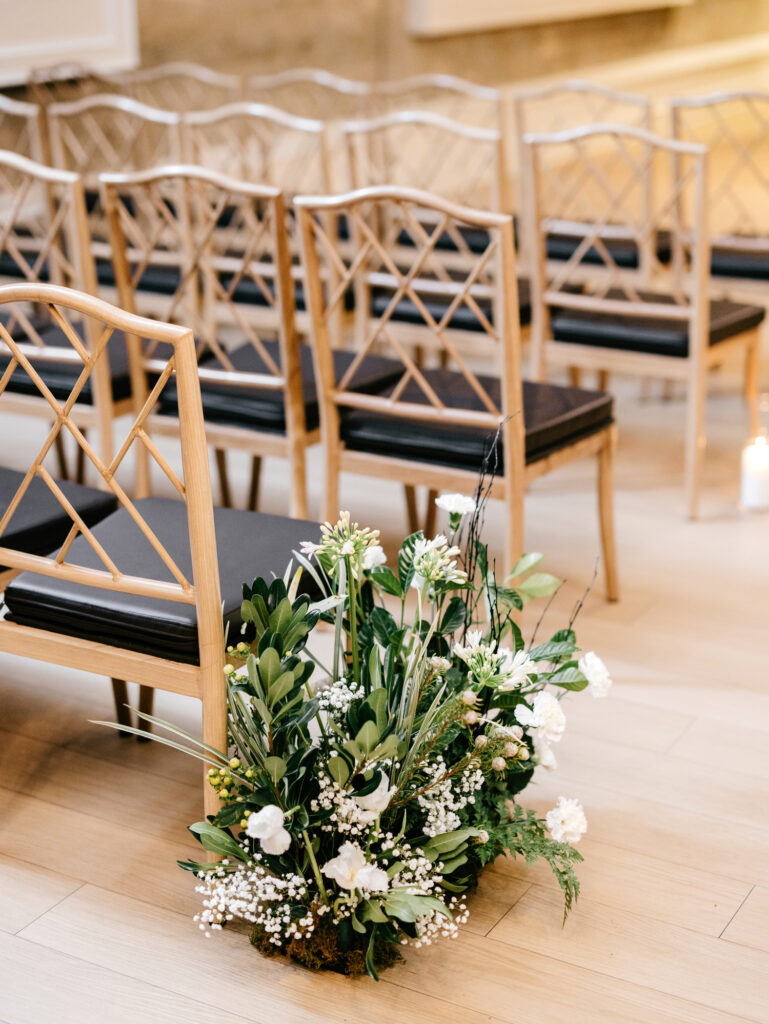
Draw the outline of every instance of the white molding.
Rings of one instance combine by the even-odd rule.
[[[408,32],[419,37],[435,37],[557,21],[567,21],[610,14],[627,13],[647,10],[691,5],[695,0],[408,0],[406,17]]]
[[[0,23],[3,27],[0,37],[0,86],[25,83],[35,68],[59,64],[79,64],[103,73],[133,68],[139,63],[138,32],[136,0],[37,0],[20,4],[17,0],[0,0]],[[66,9],[68,22],[72,27],[70,34],[62,30],[59,19],[52,15],[50,33],[46,38],[46,6],[52,9]],[[34,25],[29,23],[28,18],[34,12]]]

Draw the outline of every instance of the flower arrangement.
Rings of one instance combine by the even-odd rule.
[[[281,953],[309,967],[372,975],[398,959],[401,944],[421,945],[456,934],[469,915],[467,898],[484,867],[505,851],[529,861],[545,858],[564,892],[564,919],[580,890],[574,867],[582,858],[574,848],[587,826],[577,800],[562,798],[543,820],[515,802],[538,764],[552,770],[565,725],[560,696],[590,687],[594,696],[604,696],[612,683],[601,660],[591,652],[580,658],[572,621],[543,643],[525,642],[515,616],[529,599],[552,595],[561,581],[536,569],[542,556],[525,554],[504,580],[498,583],[480,535],[481,507],[464,495],[443,495],[436,503],[448,514],[449,534],[427,539],[420,531],[405,538],[394,568],[387,565],[377,531],[359,527],[346,512],[295,553],[299,569],[271,582],[259,579],[244,587],[242,639],[226,648],[231,750],[215,751],[168,723],[160,723],[185,741],[154,737],[209,762],[208,777],[222,804],[216,816],[190,829],[218,863],[182,862],[197,878],[204,905],[198,923],[207,935],[233,921],[248,922],[252,943],[265,954]],[[332,657],[324,660],[308,642],[321,621],[333,627]],[[298,588],[311,579],[313,597]],[[466,534],[463,552],[456,541]]]

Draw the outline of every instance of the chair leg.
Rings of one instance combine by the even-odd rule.
[[[429,488],[427,496],[427,506],[426,510],[424,532],[426,537],[431,537],[434,535],[436,526],[436,514],[437,510],[435,501],[438,496],[438,491]]]
[[[706,379],[704,368],[694,373],[688,380],[686,441],[685,460],[685,485],[687,497],[689,518],[693,520],[698,519],[702,472],[706,445],[705,423]]]
[[[582,378],[582,371],[580,367],[574,366],[570,366],[568,369],[569,384],[573,387],[580,387]]]
[[[598,371],[597,376],[597,390],[604,392],[608,391],[610,378],[610,375],[608,370],[603,369]]]
[[[258,507],[261,470],[261,466],[262,462],[261,457],[253,454],[252,459],[251,472],[249,485],[247,509],[255,511]]]
[[[326,441],[326,476],[324,501],[325,505],[325,519],[332,523],[337,521],[340,509],[339,502],[339,462],[338,453],[333,444]]]
[[[749,343],[746,350],[744,384],[744,393],[749,409],[751,437],[755,437],[759,433],[761,425],[760,420],[758,388],[760,347],[758,332],[755,332],[755,339]]]
[[[130,710],[127,704],[128,699],[127,686],[125,681],[120,679],[112,678],[111,681],[115,707],[115,713],[118,725],[132,726],[132,718]],[[118,735],[124,738],[128,737],[132,734],[122,730],[118,730]]]
[[[202,673],[201,686],[202,724],[202,738],[204,743],[225,754],[228,748],[227,711],[227,694],[220,665],[213,661]],[[204,765],[203,772],[204,800],[204,813],[206,817],[216,814],[220,808],[218,796],[209,783],[207,773],[208,765]]]
[[[231,508],[232,504],[227,465],[227,455],[226,450],[215,448],[215,457],[219,481],[221,502],[224,507]]]
[[[152,714],[153,712],[155,689],[149,686],[141,685],[139,688],[139,697],[138,710],[144,714]],[[151,733],[152,729],[151,723],[145,721],[139,717],[138,723],[139,727],[147,734]],[[149,735],[137,736],[138,742],[147,742],[151,739]]]
[[[616,445],[616,429],[611,429],[606,436],[606,442],[598,454],[598,500],[603,562],[604,566],[606,598],[610,601],[617,601],[619,597],[619,590],[614,523],[614,496],[613,473],[614,450]]]
[[[290,515],[294,518],[307,519],[308,513],[306,471],[306,459],[304,447],[300,447],[292,452],[290,463],[291,488],[290,499]]]
[[[512,495],[506,500],[507,512],[506,532],[504,550],[505,564],[501,573],[498,578],[504,577],[513,567],[524,552],[524,511],[525,493],[522,486],[516,486]]]
[[[416,532],[419,528],[419,519],[416,496],[416,491],[414,485],[405,484],[404,489],[407,512],[407,518],[409,534]]]

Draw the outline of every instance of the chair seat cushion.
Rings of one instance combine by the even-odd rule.
[[[604,243],[611,257],[619,268],[631,270],[639,267],[639,253],[637,243],[633,239],[607,238]],[[582,242],[578,236],[550,233],[546,240],[546,255],[548,259],[556,261],[568,261]],[[656,233],[655,244],[656,258],[663,263],[668,263],[671,257],[672,249],[671,235],[668,231],[661,230]],[[594,244],[581,257],[581,263],[601,266],[606,262]]]
[[[149,264],[144,270],[137,286],[139,290],[164,295],[174,295],[181,282],[181,274],[178,267]],[[111,260],[100,258],[96,260],[96,272],[99,285],[113,288],[116,284],[115,270]]]
[[[193,664],[198,662],[196,607],[156,598],[139,597],[26,572],[16,577],[6,590],[5,600],[14,622]],[[245,576],[281,577],[301,541],[317,537],[319,525],[280,516],[217,507],[214,512],[220,580],[225,626],[229,625],[231,638],[239,638],[242,589]],[[172,581],[172,577],[125,509],[119,509],[96,526],[93,532],[121,570],[129,575]],[[164,498],[148,498],[135,502],[137,508],[188,580],[192,581],[186,507],[183,502]],[[67,561],[95,568],[103,567],[87,541],[79,537],[71,546]]]
[[[26,276],[12,254],[4,249],[0,254],[0,278],[6,277],[27,280]],[[37,270],[36,281],[45,282],[50,281],[50,276],[47,259]],[[22,248],[21,253],[31,269],[35,267],[39,254],[32,250],[26,251]]]
[[[689,354],[688,327],[686,321],[627,316],[578,310],[553,308],[551,319],[552,334],[555,340],[621,350],[684,358]],[[764,318],[765,310],[760,307],[723,300],[710,302],[709,344],[714,345],[758,326]],[[672,297],[641,292],[644,298],[673,304]],[[611,290],[608,297],[623,299],[625,294]]]
[[[107,343],[107,347],[112,385],[113,401],[119,401],[131,395],[131,385],[128,355],[125,337],[122,332],[115,330]],[[83,368],[80,363],[50,362],[38,362],[35,367],[40,377],[55,397],[62,402],[67,400]],[[23,368],[18,367],[8,383],[8,391],[26,395],[39,395],[39,389]],[[39,327],[39,334],[44,344],[71,350],[71,343],[57,324],[50,324]],[[92,376],[88,377],[79,395],[78,402],[93,404]],[[0,376],[10,362],[10,355],[6,347],[0,343]]]
[[[491,448],[495,433],[482,428],[436,424],[417,419],[350,409],[342,412],[341,434],[349,449],[477,471]],[[595,433],[612,423],[612,398],[607,394],[543,383],[523,382],[523,397],[527,463],[534,462],[582,437]],[[485,407],[460,372],[428,368],[423,374],[447,407],[481,410]],[[495,403],[500,403],[501,386],[497,378],[479,375],[478,379]],[[403,400],[422,404],[428,403],[417,384],[411,383],[404,390]],[[499,452],[497,472],[503,471],[503,453]]]
[[[222,385],[201,381],[201,392],[205,419],[210,422],[223,423],[283,434],[286,430],[284,394],[282,389],[255,388],[247,385]],[[377,392],[392,384],[404,370],[399,361],[377,356],[366,356],[357,370],[351,385],[357,391],[368,393]],[[306,429],[311,432],[319,426],[319,407],[311,348],[306,345],[300,345],[300,360]],[[251,343],[247,342],[229,353],[232,364],[238,371],[256,373],[269,373],[263,359]],[[162,394],[159,411],[168,415],[178,415],[178,409],[175,386],[171,381]],[[336,377],[339,381],[354,357],[354,352],[336,349],[333,354]],[[278,342],[264,342],[265,347],[276,362],[280,363]],[[202,360],[202,365],[210,368],[223,369],[221,361],[214,357]]]
[[[473,309],[466,302],[461,302],[453,313],[450,322],[450,327],[456,330],[485,332],[484,328]],[[393,320],[418,325],[424,325],[424,318],[415,303],[409,298],[401,298],[392,317]],[[531,322],[531,302],[529,281],[525,278],[519,278],[517,283],[520,325],[525,326]],[[422,292],[419,296],[426,308],[436,321],[440,321],[451,301],[449,297],[440,296],[430,296]],[[381,317],[390,303],[393,291],[381,288],[373,288],[371,292],[371,316]],[[484,315],[493,324],[492,304],[488,298],[479,298],[475,300]]]
[[[764,252],[721,248],[716,246],[711,249],[711,275],[744,279],[769,280],[769,252]]]
[[[72,525],[72,520],[44,481],[36,476],[32,480],[0,538],[0,546],[31,554],[46,555],[58,548],[64,541]],[[66,481],[57,481],[63,493],[87,525],[92,526],[114,511],[118,502],[112,493]],[[24,478],[24,473],[0,466],[0,519],[4,515]]]

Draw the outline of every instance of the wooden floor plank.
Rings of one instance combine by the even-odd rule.
[[[769,953],[769,888],[755,887],[750,893],[722,934],[722,938],[727,941],[754,948]]]
[[[728,765],[729,770],[741,775],[752,776],[769,783],[769,732],[745,725],[738,730],[725,728],[723,723],[698,717],[693,723],[670,748],[669,753],[674,756],[700,763],[712,763],[715,756],[719,763]]]
[[[15,934],[81,886],[81,881],[0,855],[0,930]]]

